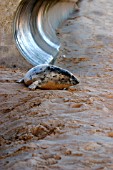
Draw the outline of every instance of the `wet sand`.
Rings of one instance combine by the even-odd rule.
[[[113,83],[113,20],[113,9],[112,11],[113,4],[112,0],[88,0],[80,2],[80,11],[72,15],[70,19],[63,23],[58,30],[58,35],[61,42],[61,48],[59,56],[63,54],[67,57],[63,58],[59,58],[56,64],[74,73],[80,81],[80,84],[68,90],[41,90],[31,91],[22,84],[15,83],[18,79],[22,77],[28,68],[26,64],[24,71],[18,68],[13,69],[4,67],[0,68],[0,116],[0,127],[1,131],[0,138],[0,169],[5,170],[43,170],[85,170],[104,170],[113,170]]]

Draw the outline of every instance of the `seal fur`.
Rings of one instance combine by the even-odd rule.
[[[18,80],[18,83],[24,82],[25,85],[28,86],[29,89],[35,90],[36,88],[52,90],[64,89],[65,87],[66,89],[70,86],[72,86],[78,84],[79,82],[75,76],[70,72],[69,71],[53,65],[43,64],[42,65],[38,65],[29,70],[22,79]]]

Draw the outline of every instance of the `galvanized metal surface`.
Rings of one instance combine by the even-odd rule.
[[[60,43],[56,35],[56,30],[61,22],[66,19],[68,18],[69,14],[73,12],[75,9],[75,2],[78,0],[72,1],[64,1],[60,0],[58,1],[54,0],[52,1],[48,0],[42,1],[44,0],[22,0],[17,8],[14,20],[14,29],[13,27],[14,38],[17,46],[22,55],[33,65],[46,64],[54,63],[58,54],[60,46]]]

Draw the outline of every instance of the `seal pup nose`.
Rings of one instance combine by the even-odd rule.
[[[79,84],[79,82],[77,78],[73,75],[71,76],[73,77],[71,77],[73,85]]]

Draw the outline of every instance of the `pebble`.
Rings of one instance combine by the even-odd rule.
[[[49,158],[47,161],[47,165],[52,165],[58,163],[56,162],[58,161],[53,158]]]
[[[72,155],[72,151],[68,149],[65,151],[65,155]]]
[[[113,131],[111,132],[109,132],[108,135],[109,137],[113,138]]]
[[[85,144],[87,145],[83,148],[88,151],[92,151],[99,150],[101,146],[101,145],[98,144],[94,142],[89,142],[91,143]]]
[[[60,160],[61,158],[61,156],[59,155],[54,155],[54,159],[56,160]]]

